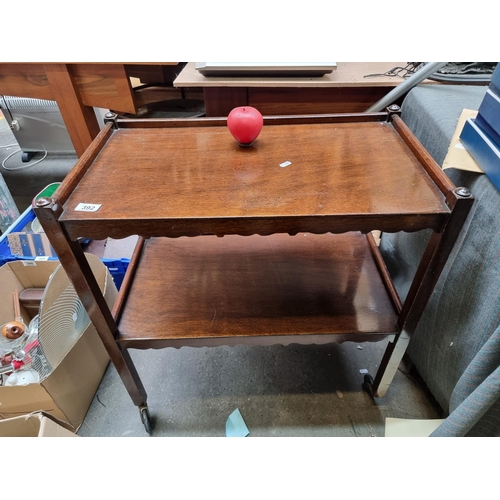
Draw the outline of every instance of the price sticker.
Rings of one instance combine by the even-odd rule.
[[[31,261],[25,260],[26,261],[22,261],[23,265],[23,266],[28,267],[36,267],[37,265],[35,261]]]
[[[79,203],[76,207],[75,210],[76,211],[91,212],[95,212],[99,210],[102,205],[102,204]]]

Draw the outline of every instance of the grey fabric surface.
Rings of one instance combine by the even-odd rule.
[[[431,84],[418,86],[409,92],[402,105],[402,118],[439,165],[443,164],[449,145],[460,115],[464,108],[477,110],[487,90],[488,86],[442,85],[435,85]]]
[[[434,437],[465,436],[480,437],[486,435],[498,435],[497,430],[500,424],[499,417],[498,402],[500,398],[500,326],[486,342],[483,347],[466,369],[459,381],[452,395],[450,406],[454,408],[450,415],[430,436]]]
[[[498,397],[498,375],[494,373],[499,363],[499,343],[496,339],[500,323],[500,194],[485,175],[450,169],[445,171],[455,185],[468,187],[476,198],[476,202],[408,347],[408,354],[439,404],[450,416],[434,435],[459,435],[500,436],[500,401]],[[440,166],[443,162],[462,108],[478,109],[487,87],[425,85],[413,89],[402,104],[402,118]],[[399,293],[405,298],[412,277],[426,244],[429,232],[410,234],[383,234],[380,247]]]

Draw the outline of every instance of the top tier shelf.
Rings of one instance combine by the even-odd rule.
[[[63,213],[59,219],[72,239],[84,236],[98,239],[107,237],[120,238],[133,234],[149,237],[157,236],[238,235],[309,232],[315,233],[380,230],[391,232],[400,230],[413,231],[429,228],[439,231],[451,212],[445,196],[429,172],[429,168],[408,143],[401,131],[404,125],[397,115],[398,127],[384,112],[371,115],[319,115],[315,117],[267,117],[262,132],[251,148],[240,147],[229,132],[224,119],[146,120],[116,120],[114,129],[108,123],[89,152],[82,158],[62,190]],[[101,204],[96,212],[76,211],[79,204]]]

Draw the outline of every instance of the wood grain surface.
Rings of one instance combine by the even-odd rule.
[[[302,335],[345,335],[354,334],[381,335],[396,332],[396,314],[377,271],[365,235],[354,232],[341,235],[315,235],[304,233],[296,235],[202,237],[196,238],[156,238],[146,241],[119,323],[120,334],[116,339],[125,347],[165,347],[171,345],[210,345],[232,342],[228,337],[237,337],[236,343],[258,343],[266,340],[261,337],[286,337]]]
[[[269,234],[275,231],[296,233],[305,230],[317,233],[377,229],[389,231],[422,229],[427,226],[439,230],[449,211],[444,197],[419,162],[389,123],[378,122],[275,125],[265,126],[252,148],[240,148],[225,126],[170,128],[120,129],[114,132],[64,206],[63,222],[71,237],[85,236],[97,239],[108,236],[117,238],[133,234],[145,236],[174,236],[206,234]],[[74,209],[81,203],[101,204],[101,208],[95,213],[78,212]]]

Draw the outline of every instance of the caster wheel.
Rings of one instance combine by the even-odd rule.
[[[22,155],[22,162],[27,162],[31,161],[31,159],[35,156],[36,152],[23,152]]]
[[[368,374],[367,373],[364,377],[364,381],[362,385],[363,389],[369,394],[371,398],[374,398],[373,387],[374,381],[372,376]]]
[[[151,436],[154,428],[154,424],[153,420],[150,415],[149,411],[147,407],[143,407],[139,410],[140,412],[141,420],[144,426],[147,433]]]

